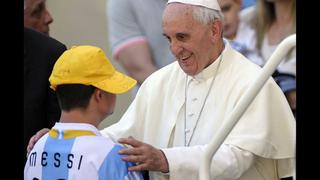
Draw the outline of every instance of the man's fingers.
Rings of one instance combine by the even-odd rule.
[[[129,171],[139,171],[148,170],[149,169],[147,165],[148,164],[138,164],[140,165],[133,166],[128,168]]]
[[[141,163],[145,161],[146,160],[145,157],[137,155],[132,155],[128,156],[122,157],[122,160],[129,162]]]
[[[46,128],[44,128],[42,129],[36,133],[37,138],[39,139],[44,135],[50,131],[50,129]]]
[[[137,140],[131,136],[127,138],[121,138],[117,141],[122,144],[127,144],[132,146],[133,147],[138,147],[142,145],[143,144],[142,142]]]
[[[168,163],[166,159],[165,154],[159,149],[157,149],[150,145],[139,141],[131,137],[127,138],[123,138],[119,139],[119,142],[129,144],[137,147],[128,148],[124,148],[120,150],[119,149],[119,154],[128,155],[122,157],[122,160],[129,162],[137,163],[137,165],[128,169],[131,171],[136,171],[147,170],[156,171],[167,172],[169,171],[168,167]]]
[[[43,128],[30,138],[27,148],[27,157],[28,155],[33,148],[37,141],[44,135],[50,131],[51,130],[47,128]]]
[[[37,136],[35,135],[31,137],[28,144],[27,149],[27,156],[33,148],[33,147],[36,142],[36,140]]]
[[[138,155],[143,154],[143,151],[139,148],[124,148],[120,150],[119,153],[119,154],[132,155]]]

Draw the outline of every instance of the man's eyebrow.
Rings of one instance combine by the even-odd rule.
[[[190,34],[186,33],[176,33],[175,37],[176,35],[176,39],[177,38],[180,40],[187,40],[190,36]]]
[[[177,36],[189,36],[189,34],[187,33],[176,33]]]

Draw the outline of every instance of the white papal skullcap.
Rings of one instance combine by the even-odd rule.
[[[207,8],[216,10],[221,11],[220,7],[217,1],[218,0],[168,0],[168,1],[167,5],[168,4],[175,2],[186,4],[196,5],[205,7]]]

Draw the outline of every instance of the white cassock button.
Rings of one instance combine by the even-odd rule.
[[[185,132],[188,133],[190,132],[190,129],[185,129]]]
[[[199,100],[196,98],[192,98],[192,100],[193,102]]]
[[[193,113],[189,113],[188,116],[191,117],[195,114]]]

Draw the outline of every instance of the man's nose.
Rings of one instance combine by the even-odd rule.
[[[170,46],[171,51],[175,56],[179,55],[182,51],[183,47],[182,49],[181,43],[180,43],[177,41],[171,41]]]
[[[53,21],[53,19],[51,15],[48,10],[45,10],[45,20],[46,24],[51,24]]]

